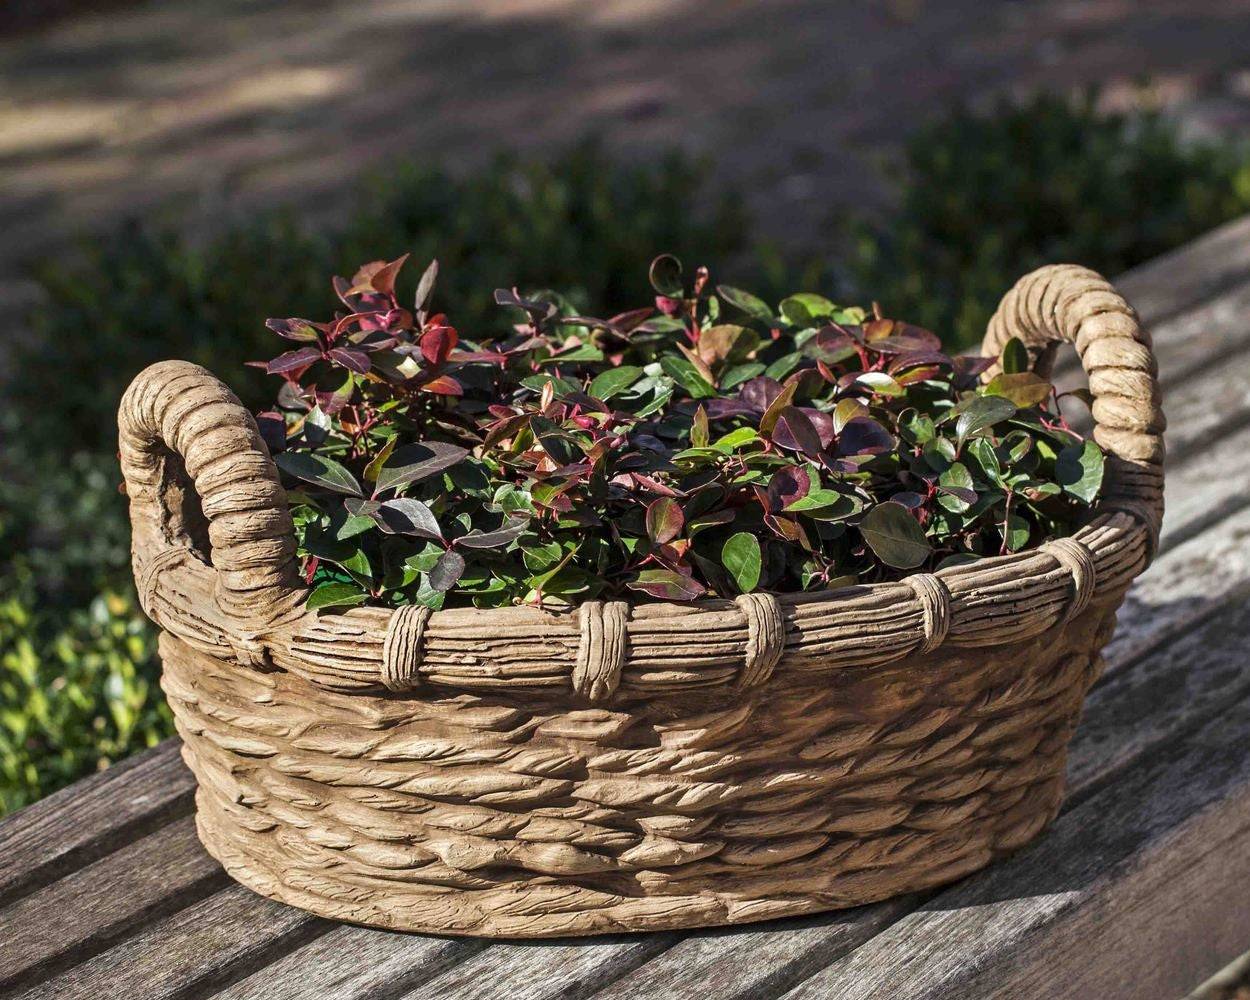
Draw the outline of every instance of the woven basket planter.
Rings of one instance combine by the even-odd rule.
[[[1019,335],[1043,372],[1060,342],[1074,342],[1090,380],[1097,439],[1110,453],[1105,497],[1077,534],[1026,552],[891,582],[827,592],[668,604],[585,603],[574,614],[508,609],[305,611],[285,493],[251,416],[224,385],[197,365],[168,361],[139,374],[121,402],[120,444],[134,533],[134,569],[144,609],[162,630],[163,683],[198,784],[198,828],[203,843],[236,879],[260,893],[332,918],[393,928],[456,934],[535,937],[727,924],[857,905],[951,881],[1030,841],[1054,815],[1061,800],[1066,749],[1125,591],[1155,550],[1162,505],[1162,415],[1151,347],[1125,300],[1091,271],[1064,265],[1027,275],[1004,299],[985,337],[987,353]]]

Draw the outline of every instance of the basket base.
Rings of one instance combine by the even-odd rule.
[[[443,893],[429,892],[430,887],[398,883],[370,888],[323,873],[317,876],[297,870],[267,867],[231,837],[239,829],[214,823],[198,795],[197,832],[205,848],[237,882],[260,895],[332,920],[396,931],[503,939],[542,939],[727,926],[848,909],[904,894],[935,888],[970,874],[1035,838],[1055,816],[1062,798],[1062,782],[1052,781],[1029,791],[1034,808],[1028,822],[1014,831],[1017,842],[1009,849],[990,849],[982,842],[965,841],[963,850],[940,866],[925,852],[910,863],[851,875],[825,876],[813,871],[810,892],[755,896],[706,889],[681,895],[605,898],[605,893],[552,880],[545,885],[534,880],[477,890],[450,889]]]
[[[1028,843],[1056,814],[1062,795],[1067,746],[1114,620],[1104,605],[1036,637],[993,651],[952,648],[886,665],[813,676],[796,671],[775,676],[766,689],[726,698],[687,691],[668,699],[640,696],[605,709],[578,708],[565,692],[517,700],[504,694],[429,692],[413,697],[331,693],[282,671],[262,674],[163,636],[164,678],[188,762],[198,779],[197,820],[201,841],[235,879],[261,894],[328,918],[396,930],[498,938],[546,938],[730,925],[853,907],[951,882]]]

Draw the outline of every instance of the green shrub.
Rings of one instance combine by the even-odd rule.
[[[0,814],[18,808],[84,775],[158,742],[172,731],[172,719],[157,688],[158,671],[153,631],[128,592],[104,591],[85,607],[66,611],[40,606],[28,571],[11,566],[4,580],[5,596],[0,601]]]
[[[1097,113],[1092,96],[1075,103],[1043,95],[1019,107],[1004,105],[988,117],[960,113],[918,132],[910,139],[898,213],[880,225],[855,224],[849,271],[860,298],[872,296],[891,311],[952,337],[959,346],[978,344],[997,300],[1020,274],[1046,263],[1078,262],[1112,276],[1186,242],[1216,226],[1250,210],[1250,151],[1241,143],[1181,144],[1175,126],[1155,114],[1135,118]]]

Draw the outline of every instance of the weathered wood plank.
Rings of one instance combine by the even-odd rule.
[[[101,997],[144,998],[148,1000],[172,1000],[189,996],[205,996],[269,963],[273,958],[329,930],[334,924],[258,896],[243,887],[233,884],[197,904],[150,923],[109,950],[37,984],[18,996],[32,1000],[97,1000]],[[354,961],[349,953],[338,957],[344,964]]]
[[[496,944],[426,984],[425,990],[406,993],[402,997],[453,997],[457,1000],[541,1000],[545,998],[583,998],[636,968],[677,941],[680,935],[674,932],[595,939],[537,941]]]
[[[1245,282],[1250,272],[1250,215],[1223,225],[1194,241],[1135,268],[1116,279],[1116,285],[1149,324],[1159,324],[1221,294],[1225,290]]]
[[[62,790],[0,821],[0,904],[13,899],[99,857],[125,843],[149,833],[177,816],[189,814],[193,807],[194,780],[179,758],[180,744],[173,739]]]
[[[219,865],[206,854],[196,838],[193,818],[185,817],[57,881],[44,890],[27,896],[0,912],[0,925],[6,929],[0,940],[0,991],[30,982],[99,952],[131,929],[180,908],[226,886],[227,877]]]
[[[1165,699],[1175,706],[1194,695],[1232,702],[1198,730],[1146,755],[1061,817],[1046,837],[1016,856],[944,892],[787,994],[787,1000],[852,1000],[887,995],[896,1000],[941,1000],[974,996],[1011,998],[1098,997],[1102,1000],[1180,996],[1244,951],[1250,920],[1250,672],[1245,671],[1245,651],[1250,640],[1250,607],[1231,609],[1166,652],[1171,669],[1120,680],[1136,690],[1121,693],[1113,729],[1136,738],[1153,726],[1154,705]],[[1085,746],[1092,760],[1100,748]]]
[[[297,1000],[314,997],[354,1000],[383,996],[394,997],[417,989],[442,972],[485,951],[491,943],[484,940],[400,934],[343,925],[335,927],[292,953],[301,957],[293,964],[287,954],[249,977],[224,988],[216,996],[221,1000]]]

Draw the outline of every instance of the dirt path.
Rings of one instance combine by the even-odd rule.
[[[305,0],[301,2],[168,0],[74,18],[0,42],[0,274],[33,253],[55,247],[72,231],[98,226],[181,195],[210,217],[224,206],[303,198],[322,208],[362,168],[397,156],[424,155],[464,164],[500,146],[537,150],[596,130],[626,155],[643,157],[664,143],[714,154],[723,173],[748,188],[773,235],[807,231],[836,204],[873,204],[882,198],[881,166],[909,128],[957,100],[982,101],[1005,92],[1101,83],[1111,104],[1131,100],[1137,80],[1153,78],[1156,95],[1198,129],[1238,129],[1250,118],[1250,2],[1243,0],[1049,2],[782,0],[750,3],[721,0],[424,0]]]

